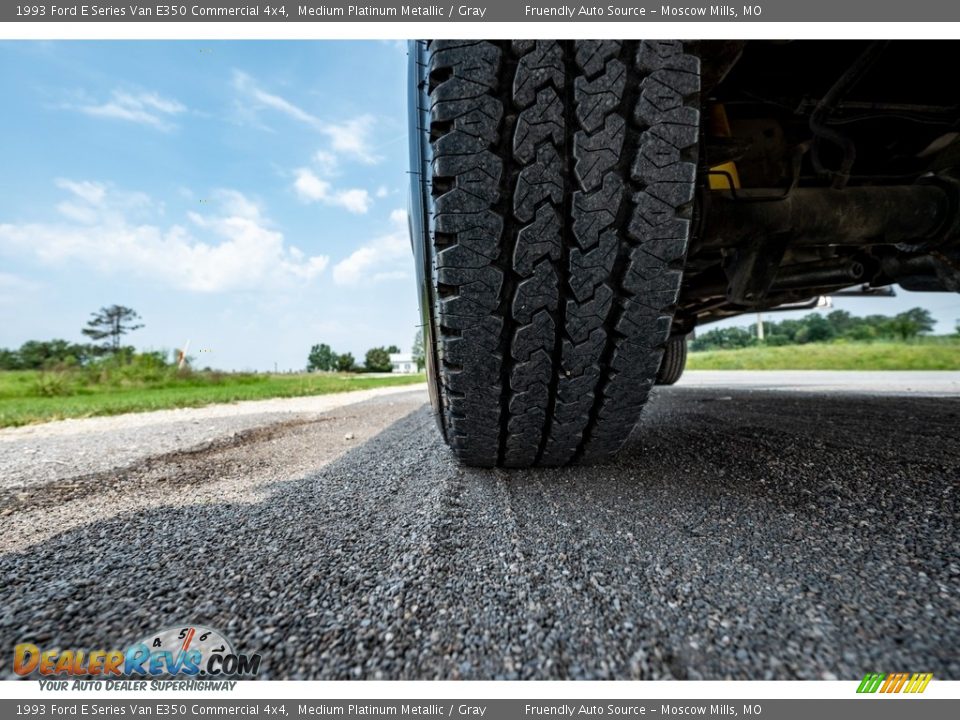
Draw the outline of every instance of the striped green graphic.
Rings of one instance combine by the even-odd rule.
[[[893,673],[889,674],[875,673],[866,673],[857,689],[856,693],[898,693],[902,692],[912,694],[923,693],[932,678],[932,673]]]
[[[876,673],[867,673],[864,677],[856,692],[859,693],[873,693],[878,690],[885,676],[884,674]]]

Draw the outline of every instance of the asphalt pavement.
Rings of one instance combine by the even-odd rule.
[[[937,678],[960,679],[960,506],[960,393],[951,389],[957,374],[871,376],[842,372],[843,382],[796,374],[781,379],[765,374],[687,375],[677,387],[657,389],[638,428],[618,458],[604,465],[553,470],[475,470],[459,466],[440,440],[421,388],[247,429],[194,446],[130,460],[118,468],[63,475],[40,483],[7,483],[0,497],[0,570],[5,598],[0,610],[0,648],[27,641],[50,647],[122,647],[152,631],[186,622],[219,628],[241,651],[262,653],[264,678],[496,679],[500,678],[859,679],[865,672],[933,672]],[[54,453],[61,435],[30,435],[33,454]]]

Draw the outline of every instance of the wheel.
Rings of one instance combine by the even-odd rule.
[[[670,329],[690,233],[699,137],[699,61],[694,51],[680,42],[624,41],[434,41],[416,43],[412,49],[411,150],[415,182],[411,224],[421,286],[421,310],[431,352],[428,368],[439,424],[448,444],[464,463],[476,466],[554,466],[599,460],[617,451],[634,428],[655,378]]]
[[[675,336],[670,338],[665,347],[660,367],[657,374],[656,385],[673,385],[679,380],[684,371],[688,352],[687,340],[686,336]]]

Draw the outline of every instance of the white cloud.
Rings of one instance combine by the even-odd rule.
[[[314,155],[314,160],[320,172],[326,176],[334,175],[338,169],[338,161],[336,156],[331,152],[324,150],[320,150]]]
[[[349,189],[345,190],[337,191],[334,197],[334,203],[341,205],[351,212],[358,213],[365,213],[369,210],[370,202],[370,197],[368,192],[364,189]]]
[[[376,190],[375,194],[377,198],[384,198],[388,196],[389,192],[388,187],[381,185]]]
[[[313,156],[313,169],[304,166],[293,171],[294,177],[293,188],[299,198],[306,202],[318,202],[331,206],[341,207],[354,214],[364,214],[368,212],[374,199],[366,189],[356,188],[336,189],[328,179],[337,175],[341,159],[345,157],[367,164],[376,164],[381,158],[374,154],[371,139],[375,119],[368,114],[336,123],[326,122],[294,103],[281,96],[263,89],[251,75],[235,69],[233,77],[233,87],[241,97],[240,106],[245,113],[254,113],[266,109],[274,111],[307,125],[329,139],[329,148],[320,149]]]
[[[374,123],[373,117],[369,115],[364,115],[339,124],[328,124],[319,129],[330,138],[333,150],[353,157],[367,164],[374,164],[381,159],[373,153],[371,146],[371,136]]]
[[[321,125],[318,119],[296,105],[277,95],[266,92],[259,87],[250,75],[235,69],[233,79],[233,87],[263,107],[270,108],[299,121],[316,126]]]
[[[221,209],[227,214],[258,221],[262,218],[259,205],[236,190],[222,189],[215,193],[217,201],[219,202]]]
[[[367,190],[354,188],[343,190],[332,189],[331,183],[317,176],[314,172],[307,168],[300,168],[295,171],[294,189],[299,198],[307,202],[319,202],[332,206],[342,207],[354,214],[363,214],[369,211],[372,200]]]
[[[154,92],[142,92],[132,93],[114,89],[109,99],[101,102],[91,101],[68,105],[67,107],[91,116],[122,120],[146,125],[162,130],[170,130],[173,126],[171,118],[186,111],[186,107],[176,100],[165,98]]]
[[[56,186],[70,193],[70,197],[56,205],[57,211],[67,219],[83,224],[93,224],[108,218],[114,222],[121,218],[141,217],[156,211],[158,207],[146,194],[138,192],[113,191],[108,204],[106,200],[107,187],[101,183],[86,181],[78,182],[58,177],[55,181]]]
[[[65,201],[57,205],[57,211],[65,217],[78,223],[87,224],[92,224],[96,222],[99,216],[95,209],[89,206],[79,203]]]
[[[371,137],[375,122],[373,117],[365,114],[339,123],[326,122],[292,102],[279,95],[264,90],[252,76],[235,69],[233,77],[233,86],[243,98],[242,107],[246,112],[270,109],[309,126],[329,138],[332,153],[328,153],[320,162],[324,162],[338,154],[346,156],[367,164],[375,164],[382,159],[373,152]]]
[[[361,283],[371,283],[408,277],[408,269],[411,262],[411,254],[406,221],[407,217],[405,210],[394,210],[391,214],[391,221],[395,228],[392,232],[377,238],[359,248],[347,257],[333,266],[333,281],[339,285],[357,285]]]
[[[308,257],[300,250],[287,244],[282,233],[273,228],[258,204],[237,191],[221,190],[213,195],[215,210],[204,214],[194,212],[188,213],[189,223],[164,226],[156,222],[157,206],[141,193],[126,193],[94,183],[61,180],[56,183],[73,195],[71,200],[56,207],[63,219],[48,223],[0,224],[0,240],[7,250],[33,256],[43,263],[86,265],[106,274],[120,274],[137,276],[196,292],[218,292],[285,284],[293,280],[309,280],[322,273],[330,260],[327,256]],[[150,214],[149,222],[136,220],[136,214]]]
[[[301,168],[295,171],[296,178],[294,185],[295,190],[300,198],[307,201],[322,201],[328,199],[331,187],[330,183],[320,178],[307,168]]]
[[[106,190],[103,184],[86,181],[77,182],[66,179],[60,178],[54,181],[58,187],[69,191],[83,200],[91,204],[97,205],[101,203],[104,198]]]

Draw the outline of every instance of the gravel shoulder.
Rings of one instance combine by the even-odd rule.
[[[677,386],[657,390],[638,430],[615,461],[601,466],[535,471],[477,470],[461,467],[442,444],[422,392],[379,397],[307,419],[262,428],[226,446],[153,458],[92,477],[80,490],[45,484],[24,504],[9,496],[2,503],[0,574],[8,591],[0,613],[0,646],[27,641],[58,647],[118,646],[159,628],[191,621],[222,629],[243,651],[263,654],[265,678],[277,679],[670,679],[859,679],[866,671],[919,667],[943,679],[960,679],[960,440],[957,435],[960,398],[801,392]]]
[[[426,397],[426,385],[422,384],[293,398],[282,398],[111,416],[63,420],[0,430],[0,490],[14,490],[86,474],[103,472],[154,456],[239,438],[241,433],[278,423],[302,421],[370,399],[408,395],[412,392]]]

